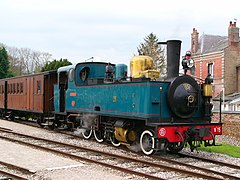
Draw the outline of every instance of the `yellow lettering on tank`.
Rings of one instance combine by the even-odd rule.
[[[117,102],[117,96],[113,96],[113,102]]]

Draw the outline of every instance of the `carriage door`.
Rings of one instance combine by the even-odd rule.
[[[60,93],[59,100],[60,112],[65,112],[66,96],[66,91],[68,88],[68,76],[66,71],[62,72],[60,72],[59,75],[59,89]]]

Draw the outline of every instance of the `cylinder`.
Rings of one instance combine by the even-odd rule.
[[[179,65],[180,57],[181,41],[179,40],[170,40],[168,41],[167,42],[167,79],[172,79],[170,78],[178,77],[179,75]]]
[[[116,80],[119,80],[127,78],[127,67],[128,69],[127,65],[123,64],[117,64],[116,66],[116,70],[115,74]]]

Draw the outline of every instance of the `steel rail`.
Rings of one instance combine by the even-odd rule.
[[[4,127],[0,127],[0,130],[12,131],[14,130],[10,129]]]
[[[230,164],[225,162],[212,159],[202,157],[198,157],[193,155],[189,155],[181,153],[178,153],[176,154],[182,157],[187,157],[196,159],[206,161],[211,163],[218,164],[224,166],[230,167],[231,168],[240,170],[240,166],[238,165]]]
[[[237,177],[232,175],[227,174],[213,170],[197,166],[189,164],[188,164],[174,160],[161,157],[154,157],[160,160],[169,162],[170,163],[177,164],[183,166],[188,167],[192,169],[195,169],[200,170],[204,172],[211,173],[227,178],[234,179],[240,179],[240,178]]]
[[[25,168],[23,167],[18,166],[13,164],[2,161],[0,161],[0,165],[1,164],[5,166],[9,167],[13,169],[16,169],[26,174],[35,174],[36,172]]]
[[[21,176],[16,175],[6,171],[0,170],[0,174],[6,175],[7,176],[15,178],[13,179],[22,180],[27,180],[29,179]]]

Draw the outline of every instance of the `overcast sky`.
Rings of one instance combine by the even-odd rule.
[[[94,0],[0,0],[0,13],[1,17],[0,26],[0,42],[8,46],[23,48],[29,48],[33,50],[50,53],[54,59],[66,58],[71,62],[76,63],[92,57],[103,60],[115,63],[126,63],[128,66],[130,58],[137,52],[137,48],[144,38],[152,32],[157,35],[160,41],[166,41],[172,39],[177,39],[182,40],[182,53],[190,48],[190,40],[192,29],[195,28],[201,33],[227,36],[227,29],[230,21],[237,19],[237,26],[240,27],[240,1],[236,0],[229,0],[225,1],[215,0],[199,0],[201,1],[185,0]]]

